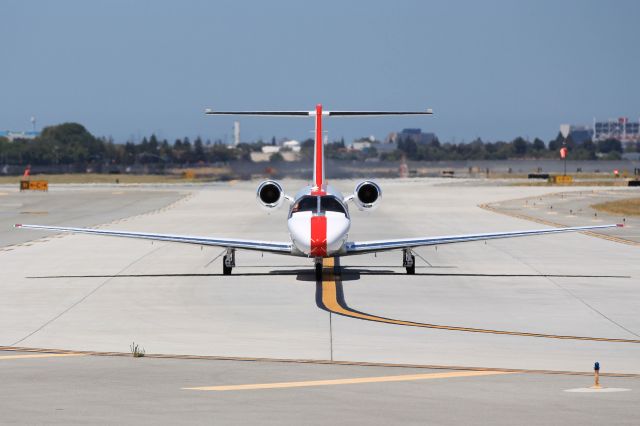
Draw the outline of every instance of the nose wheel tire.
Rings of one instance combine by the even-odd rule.
[[[323,264],[321,263],[315,263],[315,273],[316,281],[320,281],[322,280]]]

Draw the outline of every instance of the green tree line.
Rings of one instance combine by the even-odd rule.
[[[25,165],[75,165],[100,164],[128,165],[139,164],[188,164],[228,162],[238,160],[249,160],[251,151],[260,151],[265,144],[261,141],[241,144],[236,147],[230,147],[219,142],[203,141],[199,136],[192,141],[187,137],[171,141],[158,139],[155,135],[143,138],[139,143],[127,142],[123,144],[114,143],[111,139],[96,137],[79,123],[65,123],[44,128],[40,135],[33,139],[18,139],[10,141],[0,136],[0,164]],[[378,157],[384,160],[399,160],[403,158],[416,161],[465,160],[497,160],[517,158],[558,158],[560,148],[564,145],[569,149],[569,158],[577,160],[610,159],[619,159],[623,150],[621,142],[614,139],[595,142],[587,141],[577,145],[569,138],[565,140],[559,133],[556,138],[546,143],[537,137],[532,141],[519,137],[511,141],[483,142],[480,138],[468,143],[441,143],[437,138],[429,143],[419,143],[410,138],[399,139],[396,150],[379,154],[375,144],[361,151],[348,150],[343,139],[326,145],[326,154],[328,158],[340,160],[361,160]],[[303,160],[313,159],[313,139],[308,139],[301,143],[301,156]],[[626,145],[626,151],[640,151],[640,143]],[[275,138],[270,142],[275,145]]]
[[[519,136],[511,141],[483,142],[480,138],[468,143],[441,143],[436,139],[429,143],[418,143],[409,138],[399,140],[397,151],[382,155],[382,159],[396,159],[403,156],[409,160],[422,161],[465,160],[502,160],[520,158],[542,159],[547,158],[558,158],[560,148],[564,146],[569,150],[568,158],[575,160],[620,159],[623,151],[622,143],[618,140],[611,139],[595,142],[588,140],[580,144],[574,143],[570,136],[565,140],[559,133],[558,136],[547,144],[542,140],[536,137],[532,142]],[[640,148],[640,144],[628,146],[628,150],[635,150]]]

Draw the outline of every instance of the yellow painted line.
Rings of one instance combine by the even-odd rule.
[[[489,371],[455,371],[457,372],[419,374],[371,377],[340,379],[290,382],[249,384],[239,385],[210,386],[181,388],[185,390],[216,391],[224,391],[247,390],[288,388],[326,386],[356,384],[411,381],[463,377],[469,377],[508,374],[514,374],[509,372]]]
[[[86,354],[78,353],[73,353],[55,354],[51,353],[49,354],[34,354],[14,355],[0,356],[0,360],[24,359],[41,358],[66,357],[83,356]]]
[[[340,278],[335,276],[334,267],[335,263],[334,258],[325,258],[323,261],[323,267],[331,269],[323,271],[323,279],[321,285],[321,300],[325,309],[331,312],[344,316],[377,322],[406,326],[444,330],[466,332],[506,335],[567,340],[598,341],[616,343],[627,343],[640,344],[640,339],[607,338],[603,337],[560,335],[518,331],[486,329],[458,326],[422,323],[400,320],[377,316],[357,311],[344,304],[340,303],[338,296],[338,283]]]

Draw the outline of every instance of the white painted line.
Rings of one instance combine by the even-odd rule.
[[[591,388],[579,388],[564,390],[565,392],[588,393],[599,393],[620,392],[629,391],[632,389],[622,388],[610,388],[604,387],[599,389]]]

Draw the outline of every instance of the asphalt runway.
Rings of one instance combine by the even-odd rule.
[[[577,233],[448,245],[419,249],[416,276],[405,275],[399,252],[341,258],[326,267],[322,283],[316,283],[310,259],[239,251],[233,276],[223,276],[219,249],[196,246],[81,235],[42,238],[42,231],[8,229],[17,215],[22,223],[46,223],[47,216],[64,225],[99,225],[113,229],[286,241],[285,210],[266,215],[255,203],[255,182],[188,186],[76,187],[46,194],[19,194],[24,202],[37,198],[32,210],[47,211],[47,215],[13,213],[0,215],[0,230],[25,236],[0,251],[0,346],[38,348],[127,353],[133,340],[151,354],[334,361],[462,368],[589,372],[595,360],[609,373],[640,374],[640,250],[638,246]],[[502,422],[489,408],[491,401],[505,410],[504,424],[517,422],[517,416],[565,397],[564,389],[579,387],[586,377],[525,374],[449,377],[436,380],[361,383],[286,389],[261,389],[226,400],[226,409],[197,406],[211,399],[210,392],[181,390],[187,387],[340,379],[355,377],[426,373],[424,369],[389,367],[320,365],[313,375],[297,364],[206,360],[165,360],[85,356],[35,359],[7,359],[1,367],[19,362],[41,368],[37,374],[52,388],[68,389],[93,378],[93,368],[114,378],[105,382],[103,407],[118,406],[120,385],[154,399],[140,405],[161,413],[176,392],[175,401],[191,401],[175,412],[201,422],[203,413],[215,413],[228,422],[241,422],[234,411],[249,410],[257,418],[284,413],[282,405],[301,392],[308,396],[286,412],[314,420],[337,419],[338,413],[326,414],[327,404],[344,404],[345,422],[356,422],[368,406],[366,420],[424,423],[426,413],[433,413],[436,423],[460,424],[466,417],[455,409],[461,400],[485,414],[488,425]],[[380,208],[368,214],[352,210],[352,241],[543,228],[547,226],[478,207],[567,190],[567,188],[490,186],[424,179],[380,181],[384,194]],[[598,401],[612,401],[600,412],[619,415],[620,424],[637,417],[637,377],[609,378],[632,391],[597,396]],[[564,414],[568,420],[604,419],[587,407],[581,396],[571,396],[540,417],[525,417],[537,424]],[[119,363],[137,362],[168,372],[143,385],[119,376]],[[122,191],[110,196],[115,201],[135,192],[134,203],[105,215],[104,204],[76,200]],[[75,382],[63,379],[57,365],[83,366],[87,372]],[[119,412],[125,421],[144,418],[132,401]],[[82,224],[73,221],[60,206],[83,205]],[[19,373],[3,376],[3,383],[30,392]],[[184,370],[196,365],[222,372],[220,377]],[[337,180],[334,184],[347,193],[356,182]],[[285,189],[293,193],[303,182],[284,181]],[[27,412],[36,423],[47,406]],[[624,239],[627,227],[610,234]],[[622,187],[613,195],[638,193]],[[86,395],[75,395],[71,400],[84,404]],[[254,411],[247,409],[246,398],[258,405]],[[88,408],[85,413],[99,416],[102,411]],[[0,195],[0,203],[18,194]]]

